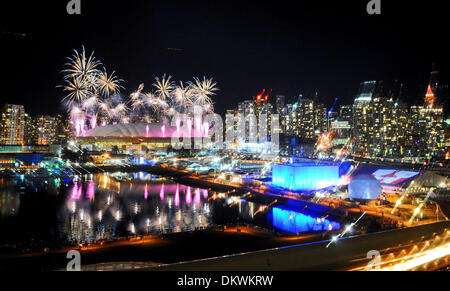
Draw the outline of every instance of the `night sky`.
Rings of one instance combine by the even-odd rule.
[[[273,89],[272,103],[276,94],[282,94],[291,99],[301,93],[307,96],[318,90],[320,100],[329,107],[337,96],[339,105],[352,103],[360,82],[375,79],[391,83],[397,79],[406,84],[404,100],[410,104],[423,104],[424,87],[430,79],[431,64],[435,62],[440,70],[442,83],[448,84],[449,59],[448,28],[448,12],[440,1],[402,1],[382,0],[382,15],[368,15],[365,8],[369,0],[323,1],[251,1],[247,0],[205,1],[82,0],[82,16],[68,15],[66,11],[66,1],[37,1],[17,1],[7,4],[2,1],[0,13],[0,61],[2,73],[0,103],[25,104],[26,111],[34,114],[64,112],[59,102],[63,96],[63,91],[55,86],[62,84],[62,69],[67,57],[84,45],[89,52],[95,50],[95,56],[102,61],[108,71],[115,70],[118,76],[125,80],[125,94],[131,93],[143,82],[148,90],[156,77],[165,73],[173,76],[175,80],[190,81],[193,76],[214,78],[221,90],[214,99],[219,113],[237,106],[237,102],[252,98],[264,88]]]

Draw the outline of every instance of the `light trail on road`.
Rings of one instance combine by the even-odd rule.
[[[356,268],[350,270],[355,271],[403,271],[426,270],[435,270],[449,265],[450,257],[450,231],[448,230],[441,236],[436,236],[432,239],[424,241],[420,243],[408,245],[399,248],[401,251],[387,253],[381,257],[380,263],[371,265],[369,269],[368,266],[363,266]]]

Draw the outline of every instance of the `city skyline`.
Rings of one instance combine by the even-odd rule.
[[[214,7],[203,1],[195,1],[189,5],[177,2],[163,3],[158,1],[136,4],[115,3],[107,6],[103,1],[84,3],[82,16],[67,15],[64,5],[42,4],[32,11],[12,9],[13,13],[3,18],[2,53],[11,56],[1,62],[11,74],[5,81],[9,84],[4,92],[5,104],[17,99],[35,114],[46,114],[64,110],[56,103],[39,110],[38,100],[58,100],[63,94],[57,87],[60,83],[62,66],[73,49],[78,49],[83,45],[102,59],[108,68],[125,80],[126,94],[135,91],[140,83],[151,84],[153,76],[166,74],[178,79],[189,79],[194,75],[214,77],[221,89],[216,97],[216,110],[222,114],[229,108],[229,100],[234,104],[256,96],[263,88],[274,90],[270,101],[278,94],[286,95],[287,101],[301,94],[308,96],[318,92],[320,100],[329,109],[337,96],[339,105],[351,104],[361,82],[369,80],[384,80],[388,86],[397,80],[404,85],[404,101],[411,105],[419,105],[426,90],[432,63],[436,63],[441,72],[441,81],[447,80],[449,64],[445,53],[448,47],[441,35],[444,29],[442,16],[435,2],[425,8],[427,13],[421,16],[422,25],[417,17],[420,9],[413,7],[404,8],[383,2],[383,15],[366,15],[364,1],[353,1],[343,4],[330,4],[322,7],[312,4],[299,3],[292,6],[283,2],[279,5],[250,2],[242,4],[237,13],[228,5],[216,3]],[[21,15],[28,15],[37,22],[33,27],[9,19],[20,11]],[[57,26],[41,23],[40,19],[49,16],[62,25]],[[149,19],[138,13],[126,14],[137,7],[155,17]],[[20,91],[14,89],[31,76],[30,87]],[[408,18],[399,21],[395,16],[400,13]],[[68,39],[62,42],[55,37],[66,35]],[[434,23],[431,28],[427,24],[431,19]],[[90,25],[90,23],[102,23],[105,25]],[[293,8],[287,13],[286,7]],[[34,64],[30,69],[26,64]]]
[[[195,287],[276,286],[282,281],[299,287],[299,271],[450,271],[450,118],[448,12],[439,0],[430,0],[419,5],[403,1],[373,0],[272,2],[192,0],[64,0],[55,2],[35,0],[31,3],[9,1],[0,8],[0,66],[2,70],[0,103],[0,271],[151,271],[142,282],[160,281],[167,287]]]

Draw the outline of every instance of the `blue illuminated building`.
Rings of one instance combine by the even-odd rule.
[[[331,164],[298,163],[291,164],[278,164],[273,166],[272,185],[295,191],[298,190],[304,190],[321,189],[338,185],[339,177],[339,166]]]
[[[294,211],[277,207],[273,207],[271,212],[272,218],[272,224],[276,229],[287,232],[292,233],[297,233],[318,231],[331,230],[337,230],[341,228],[340,223],[330,221],[324,218],[317,218],[310,216]]]

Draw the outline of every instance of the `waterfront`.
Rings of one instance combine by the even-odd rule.
[[[237,196],[233,196],[223,193],[179,184],[171,180],[146,173],[140,172],[127,174],[123,173],[87,175],[74,182],[62,181],[57,179],[43,180],[38,183],[42,188],[36,186],[36,182],[27,184],[26,189],[21,189],[19,181],[1,179],[0,204],[0,226],[2,230],[0,241],[3,248],[28,248],[61,245],[75,245],[79,243],[92,243],[142,235],[156,235],[196,231],[222,225],[251,224],[265,229],[273,233],[280,232],[286,235],[317,231],[326,231],[340,229],[340,223],[321,218],[321,213],[302,214],[300,209],[278,204],[268,207],[261,202],[249,201]]]

